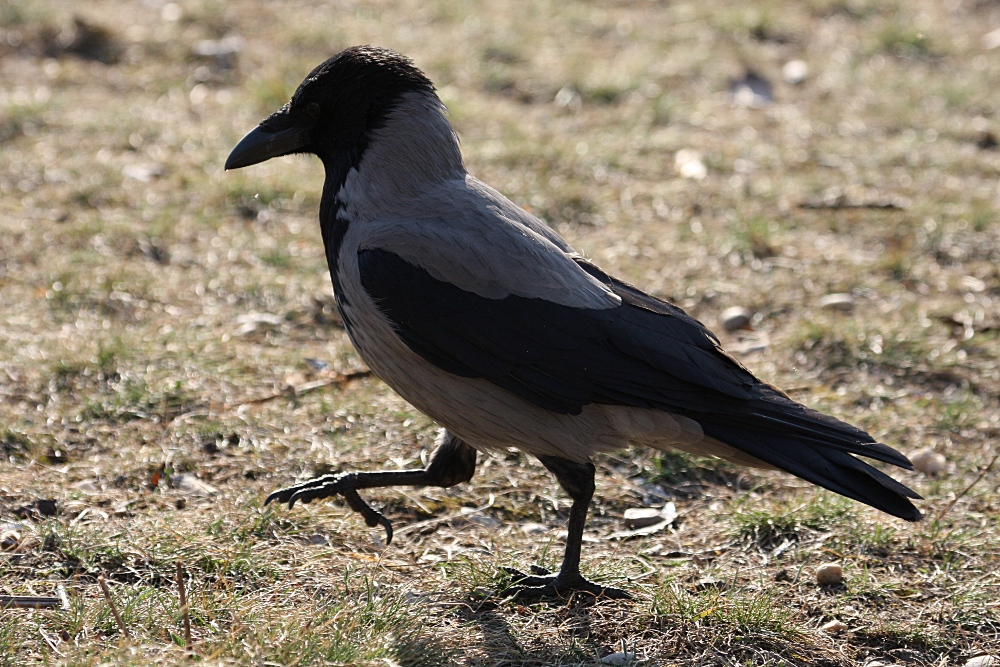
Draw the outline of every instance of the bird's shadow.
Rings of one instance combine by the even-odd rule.
[[[606,645],[598,633],[593,631],[591,613],[595,605],[609,602],[596,600],[587,594],[568,599],[556,599],[524,605],[514,601],[493,598],[474,604],[459,607],[456,616],[463,622],[476,626],[483,635],[481,650],[485,653],[484,664],[549,664],[597,659],[616,650]],[[548,630],[533,640],[530,632],[520,640],[510,620],[512,616],[524,617],[513,624],[526,627],[535,624]]]

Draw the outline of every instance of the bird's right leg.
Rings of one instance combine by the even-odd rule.
[[[341,495],[351,508],[362,515],[368,526],[382,525],[387,534],[387,544],[391,542],[393,534],[392,525],[385,516],[368,505],[358,494],[359,489],[396,486],[435,486],[445,488],[469,481],[474,474],[477,453],[475,449],[443,428],[439,435],[437,445],[426,468],[421,470],[360,472],[344,473],[322,476],[275,491],[266,498],[265,505],[273,501],[287,503],[290,509],[297,501],[308,503],[313,500]]]

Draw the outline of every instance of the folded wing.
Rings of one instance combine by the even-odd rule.
[[[905,519],[916,520],[921,515],[907,499],[920,497],[887,475],[851,455],[856,454],[910,469],[908,459],[855,427],[801,405],[755,377],[721,349],[718,339],[704,326],[678,308],[608,276],[582,259],[576,265],[610,288],[623,302],[615,308],[593,309],[572,307],[537,298],[512,295],[489,299],[437,279],[426,270],[384,249],[365,249],[358,256],[362,284],[407,346],[426,360],[457,376],[483,378],[540,407],[562,414],[579,414],[584,406],[593,403],[657,409],[687,416],[699,422],[707,435],[802,478]]]

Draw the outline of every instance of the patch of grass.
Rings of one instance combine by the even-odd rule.
[[[875,35],[876,50],[899,56],[918,57],[927,57],[936,55],[934,46],[927,32],[899,19],[891,21]]]
[[[673,485],[688,483],[717,483],[726,479],[736,473],[736,467],[723,460],[712,457],[701,457],[682,452],[659,452],[653,460],[651,483],[664,483]]]
[[[756,503],[748,497],[739,501],[731,518],[734,536],[739,540],[755,544],[762,548],[769,548],[777,546],[785,541],[797,541],[804,533],[846,525],[854,516],[854,506],[844,498],[825,492],[816,492],[806,503],[791,505],[778,504],[765,508],[756,507]]]
[[[776,251],[774,245],[774,232],[775,226],[773,222],[762,216],[755,216],[749,218],[739,217],[732,224],[730,230],[734,243],[734,249],[740,252],[747,253],[758,258],[772,257]]]
[[[36,444],[26,433],[6,427],[0,427],[0,454],[3,458],[11,460],[26,457],[30,457],[32,452],[36,449]]]
[[[713,588],[703,592],[691,592],[675,584],[669,584],[658,589],[654,594],[651,609],[654,616],[664,623],[679,623],[689,627],[691,632],[700,634],[699,630],[703,627],[709,632],[730,641],[773,645],[802,638],[803,628],[796,615],[767,591],[747,591],[741,590],[725,592]]]
[[[138,419],[163,418],[177,415],[190,409],[193,401],[179,380],[155,389],[151,388],[144,379],[129,375],[125,375],[109,382],[106,389],[95,393],[86,402],[79,418],[89,421],[102,421],[112,423],[122,423]]]
[[[0,112],[0,144],[14,139],[25,134],[30,134],[36,132],[43,127],[44,123],[43,115],[47,108],[46,104],[35,102],[25,102],[5,105]]]

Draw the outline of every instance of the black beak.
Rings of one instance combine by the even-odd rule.
[[[235,169],[257,164],[271,158],[302,151],[310,142],[310,127],[294,126],[275,131],[271,131],[259,126],[242,138],[229,155],[225,164],[225,170]]]

